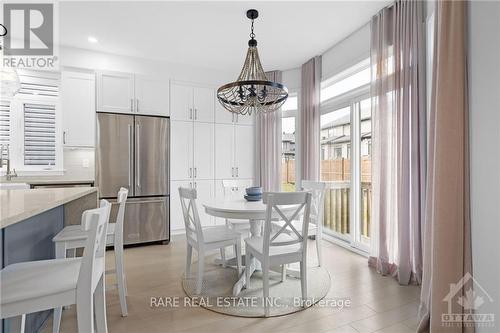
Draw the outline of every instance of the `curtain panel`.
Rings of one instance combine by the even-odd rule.
[[[473,294],[472,285],[471,233],[469,197],[469,151],[468,120],[467,47],[467,1],[438,1],[436,5],[434,29],[433,84],[431,91],[431,108],[429,118],[429,154],[427,188],[427,200],[423,263],[424,267],[418,330],[422,332],[474,332],[474,322],[465,323],[461,320],[451,323],[443,321],[443,315],[462,316],[473,313],[473,309],[461,302]]]
[[[281,110],[277,110],[276,112],[264,113],[257,112],[255,116],[256,125],[255,128],[255,163],[256,185],[263,187],[263,191],[281,191],[281,159],[282,141],[281,118]],[[270,71],[265,73],[270,81],[282,83],[282,71]]]
[[[300,109],[300,152],[301,154],[300,179],[307,180],[319,181],[320,175],[320,106],[321,72],[321,56],[317,56],[302,65]]]
[[[425,204],[426,153],[425,56],[423,2],[419,1],[396,1],[393,6],[385,8],[371,19],[371,61],[372,71],[371,94],[372,98],[373,150],[372,161],[373,183],[372,239],[369,263],[382,274],[396,276],[400,284],[420,283],[422,276],[422,233]]]

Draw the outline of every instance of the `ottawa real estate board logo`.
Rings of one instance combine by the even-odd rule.
[[[448,294],[443,298],[443,302],[447,302],[447,313],[441,314],[442,325],[447,327],[452,326],[472,326],[495,327],[495,313],[483,313],[480,308],[487,303],[494,303],[493,299],[488,293],[468,271],[457,283],[451,283]],[[464,310],[459,313],[454,313],[453,308],[455,302]],[[466,293],[462,296],[462,290]]]
[[[2,67],[6,67],[26,69],[57,69],[58,65],[58,26],[56,16],[58,13],[57,3],[24,3],[14,2],[16,3],[3,2],[1,9],[2,12],[0,16],[2,20],[0,30],[1,39]]]

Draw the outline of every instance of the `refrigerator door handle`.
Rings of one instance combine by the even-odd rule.
[[[132,141],[131,143],[132,137],[132,125],[129,124],[128,127],[128,188],[130,189],[132,182],[132,151],[131,153],[132,145]]]
[[[140,125],[138,124],[136,124],[136,175],[135,173],[136,183],[137,187],[141,187],[140,178],[141,171],[140,170]]]

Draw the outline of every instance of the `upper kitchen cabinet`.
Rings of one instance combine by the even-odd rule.
[[[103,71],[97,72],[97,111],[105,112],[124,113],[134,113],[134,74],[126,73]]]
[[[157,77],[117,72],[101,71],[97,73],[97,111],[106,112],[148,115],[169,116],[169,84],[168,80],[164,80]]]
[[[253,125],[255,120],[255,114],[249,115],[239,115],[231,112],[227,110],[220,104],[217,99],[215,102],[215,122],[219,124],[234,124],[249,125]]]
[[[171,115],[172,120],[196,121],[203,122],[213,122],[214,118],[215,97],[214,90],[210,88],[177,83],[171,83],[171,104],[170,102]]]
[[[64,71],[61,78],[61,98],[63,133],[63,144],[66,146],[86,146],[91,147],[95,146],[95,75],[91,73]]]
[[[136,104],[135,107],[136,113],[143,115],[150,115],[169,116],[169,81],[153,77],[141,75],[135,75],[135,100]]]

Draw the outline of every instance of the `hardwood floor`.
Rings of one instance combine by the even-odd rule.
[[[323,244],[324,262],[332,278],[332,283],[328,298],[342,298],[351,300],[351,307],[340,309],[315,307],[286,316],[269,318],[245,318],[223,315],[201,308],[150,307],[150,297],[184,296],[180,281],[184,270],[185,254],[185,236],[176,236],[169,245],[157,245],[129,248],[125,249],[125,264],[128,288],[128,317],[121,317],[117,289],[107,292],[107,311],[108,331],[113,332],[202,332],[206,333],[215,332],[221,333],[238,331],[244,333],[282,332],[292,333],[299,332],[330,333],[382,332],[386,333],[395,332],[400,333],[415,332],[417,323],[416,317],[420,290],[418,286],[401,286],[391,277],[383,277],[367,266],[367,259],[336,245],[327,242]],[[68,310],[64,311],[61,326],[61,332],[77,332],[75,306]],[[113,252],[108,250],[106,261],[110,269],[114,263]],[[311,240],[309,255],[314,259],[316,253]],[[50,319],[44,332],[51,332],[52,324]],[[107,282],[109,286],[113,281],[114,277],[108,277]]]

